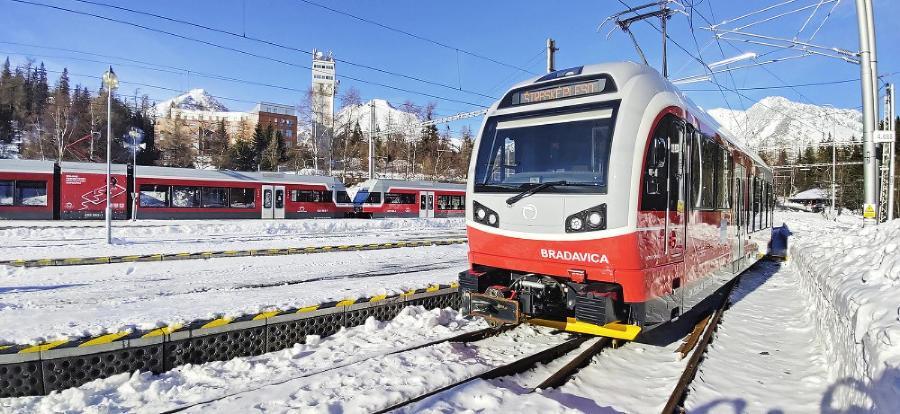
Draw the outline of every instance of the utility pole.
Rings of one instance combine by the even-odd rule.
[[[314,157],[313,164],[315,170],[314,174],[318,174],[318,132],[317,127],[318,121],[316,118],[316,113],[314,108],[313,117],[312,115],[313,121],[312,129],[313,135],[313,153]]]
[[[662,42],[662,63],[661,61],[662,74],[664,78],[668,79],[667,56],[667,21],[669,17],[668,10],[668,3],[664,3],[661,7],[663,12],[660,17],[661,22]]]
[[[888,85],[887,96],[889,102],[886,109],[888,113],[887,120],[888,125],[886,129],[893,133],[891,142],[887,145],[887,149],[890,153],[889,157],[888,198],[887,220],[893,220],[895,207],[895,156],[896,134],[895,109],[895,84]]]
[[[859,35],[860,51],[859,55],[861,74],[863,112],[864,164],[864,223],[875,223],[878,210],[876,188],[877,161],[875,155],[874,133],[876,129],[876,99],[877,89],[875,84],[877,80],[875,43],[871,0],[856,0]]]
[[[555,41],[551,38],[547,38],[547,72],[550,73],[555,71],[555,52],[559,50],[559,49],[555,47]]]
[[[375,110],[375,100],[373,99],[370,103],[370,129],[369,134],[368,157],[368,175],[369,179],[375,179],[375,167],[374,144],[376,123]]]

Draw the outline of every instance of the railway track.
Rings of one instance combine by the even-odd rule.
[[[213,398],[180,406],[170,410],[162,411],[162,414],[176,413],[229,398],[261,390],[265,388],[279,385],[296,380],[329,373],[344,368],[391,355],[408,352],[445,343],[472,343],[496,336],[513,328],[513,326],[502,326],[500,327],[490,327],[424,343],[407,347],[396,349],[392,351],[369,356],[359,359],[335,365],[322,369],[313,371],[248,389],[230,393]]]

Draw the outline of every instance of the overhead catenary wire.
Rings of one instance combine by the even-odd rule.
[[[398,33],[451,50],[456,51],[503,66],[532,74],[537,74],[528,69],[500,61],[496,59],[474,52],[438,41],[401,29],[347,12],[336,9],[320,3],[309,0],[296,0],[298,1],[316,7],[360,21],[380,27],[384,29]]]
[[[256,42],[279,48],[312,56],[311,51],[298,48],[270,40],[230,31],[182,19],[175,18],[155,13],[99,2],[88,0],[70,0],[82,3],[119,10],[160,19],[238,38]],[[357,67],[432,85],[463,92],[487,98],[496,99],[492,96],[475,91],[465,89],[460,86],[455,86],[440,82],[425,79],[421,77],[412,75],[405,74],[369,65],[355,62],[341,58],[334,58],[335,61],[341,63]]]
[[[315,71],[312,67],[287,61],[282,59],[272,57],[192,37],[120,19],[110,17],[88,12],[80,11],[58,6],[26,0],[7,0],[18,3],[53,9],[64,12],[87,16],[108,21],[140,28],[146,30],[163,34],[189,41],[203,44],[224,50],[226,50],[294,67]],[[358,82],[381,87],[403,92],[429,97],[440,100],[459,103],[482,108],[487,107],[487,105],[442,96],[426,92],[418,91],[346,75],[339,75],[339,77]]]

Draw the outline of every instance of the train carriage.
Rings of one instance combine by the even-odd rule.
[[[105,215],[106,201],[106,164],[77,162],[60,162],[59,167],[59,174],[56,181],[59,188],[59,214],[58,218],[66,220],[75,219],[103,219]],[[126,219],[130,211],[129,204],[131,188],[131,183],[128,179],[128,166],[114,163],[111,167],[110,189],[112,214],[112,219]]]
[[[465,185],[459,184],[424,181],[391,180],[387,179],[375,179],[365,181],[359,184],[354,200],[354,209],[355,215],[365,217],[463,217],[465,209]]]
[[[26,160],[4,160],[0,165],[0,219],[37,219],[50,220],[54,219],[55,194],[54,189],[54,176],[56,168],[55,163],[48,161]]]
[[[729,134],[657,72],[648,66],[627,62],[578,67],[554,72],[516,85],[487,112],[471,161],[466,195],[470,269],[459,275],[466,312],[487,317],[499,323],[527,320],[568,330],[629,339],[687,311],[753,263],[766,244],[773,206],[771,170],[753,153],[740,146]]]
[[[350,207],[339,207],[336,201],[342,191],[348,200],[343,184],[333,177],[315,176],[304,176],[282,173],[203,170],[191,170],[175,168],[138,166],[136,175],[139,191],[136,217],[154,219],[228,219],[241,218],[245,219],[260,218],[264,219],[342,217],[349,211]]]

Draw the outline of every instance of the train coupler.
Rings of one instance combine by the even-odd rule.
[[[482,293],[464,292],[462,298],[464,306],[467,310],[469,315],[478,316],[483,318],[495,325],[512,324],[518,324],[521,319],[520,304],[515,300],[505,298],[494,293]]]

